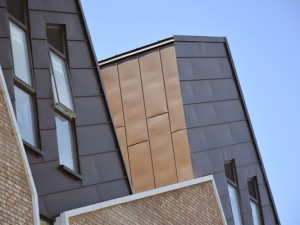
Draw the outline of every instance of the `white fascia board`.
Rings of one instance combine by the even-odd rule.
[[[33,213],[34,219],[34,225],[40,225],[39,208],[38,201],[38,197],[34,181],[32,175],[31,171],[26,154],[21,136],[18,126],[13,108],[11,102],[5,81],[1,65],[0,66],[0,90],[2,90],[4,94],[4,99],[8,109],[9,116],[12,122],[12,127],[14,132],[17,139],[17,144],[23,163],[25,170],[26,175],[28,180],[31,192],[32,198]]]

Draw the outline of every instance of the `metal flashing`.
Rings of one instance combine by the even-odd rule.
[[[133,50],[122,53],[106,59],[99,61],[99,65],[102,66],[103,66],[112,62],[117,61],[124,58],[149,50],[174,42],[174,41],[173,37],[169,37],[171,38],[164,39],[160,41],[147,45],[146,45],[142,47],[137,48]]]

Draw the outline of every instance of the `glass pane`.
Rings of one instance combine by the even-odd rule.
[[[28,94],[19,88],[15,86],[15,96],[16,116],[20,132],[23,140],[24,140],[34,146],[36,146],[36,131],[35,120],[33,110],[33,106],[32,99],[31,95]]]
[[[68,76],[66,66],[64,60],[62,59],[52,52],[50,52],[51,61],[52,67],[52,71],[54,75],[55,80],[56,90],[58,97],[58,101],[72,110],[73,110],[73,103],[72,98]]]
[[[261,220],[259,207],[255,202],[251,201],[250,200],[252,213],[254,225],[260,225],[262,224]]]
[[[58,144],[59,156],[59,160],[61,165],[64,165],[71,169],[75,171],[77,171],[77,166],[75,152],[74,137],[71,122],[60,116],[60,115],[56,114],[55,120],[56,122],[56,128]]]
[[[232,212],[234,220],[235,225],[242,225],[242,221],[240,209],[238,197],[238,194],[236,188],[229,184],[228,183],[228,188],[230,200]]]
[[[26,35],[24,31],[13,23],[9,22],[11,38],[12,51],[15,77],[16,76],[31,86],[32,86],[30,67],[29,59],[27,42],[26,37]]]

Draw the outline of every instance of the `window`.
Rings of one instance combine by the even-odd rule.
[[[70,110],[74,111],[74,109],[71,91],[66,65],[64,60],[52,51],[50,51],[51,69],[53,74],[52,78],[52,82],[54,95],[55,103],[60,105],[66,110],[70,109]]]
[[[74,171],[78,171],[77,159],[76,154],[75,148],[74,137],[73,127],[70,121],[61,116],[57,113],[56,114],[55,119],[56,125],[57,139],[58,143],[59,157],[59,161],[61,165],[64,165]]]
[[[37,146],[36,133],[36,127],[33,109],[32,96],[21,89],[18,87],[16,85],[14,89],[15,93],[15,106],[16,116],[21,135],[23,140],[34,146]]]
[[[35,92],[33,88],[32,72],[31,70],[29,49],[25,29],[21,28],[26,26],[17,21],[13,23],[14,18],[10,19],[9,24],[12,54],[13,64],[13,69],[15,77],[14,79],[15,87],[14,85],[15,101],[15,113],[18,124],[23,141],[33,147],[34,150],[37,145],[37,129],[35,113],[34,102],[34,96]]]
[[[13,60],[13,64],[15,76],[22,80],[23,81],[30,86],[32,86],[31,73],[30,65],[29,60],[28,47],[27,42],[26,35],[25,31],[12,22],[10,20],[9,24],[11,37],[11,41]]]
[[[233,161],[232,161],[225,163],[225,172],[227,180],[228,190],[230,199],[231,209],[233,216],[234,224],[237,225],[241,225],[243,224],[242,219],[240,207],[239,195],[238,194],[237,180],[236,175],[235,166]]]
[[[248,190],[250,198],[250,202],[252,213],[252,214],[254,225],[262,225],[261,210],[259,202],[259,198],[257,182],[256,177],[249,179],[247,183],[248,185]]]
[[[50,66],[52,87],[54,98],[55,117],[57,138],[59,155],[59,162],[63,167],[67,171],[78,177],[79,168],[77,159],[75,138],[74,121],[76,119],[76,115],[68,72],[68,69],[66,57],[66,52],[64,38],[65,37],[64,26],[60,25],[49,25],[46,30],[49,47]]]

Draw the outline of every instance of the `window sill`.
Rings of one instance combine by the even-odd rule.
[[[40,156],[43,156],[43,152],[39,149],[34,146],[23,140],[23,144],[25,149],[30,151]]]
[[[77,179],[78,179],[82,180],[82,176],[78,173],[76,172],[64,165],[60,165],[59,168],[61,169],[70,175],[71,175]]]

